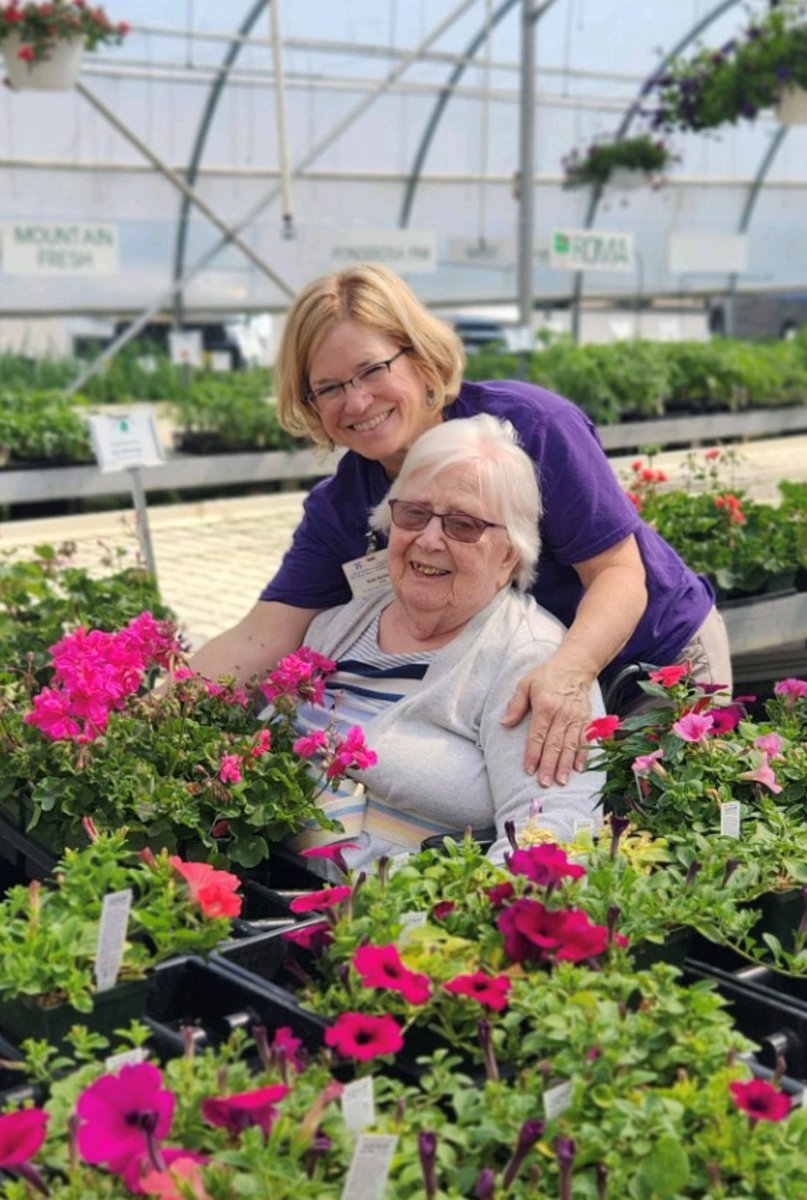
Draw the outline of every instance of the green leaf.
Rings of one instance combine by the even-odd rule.
[[[690,1167],[688,1155],[682,1145],[671,1136],[663,1136],[657,1142],[652,1153],[641,1163],[636,1180],[649,1191],[644,1194],[662,1197],[673,1196],[683,1191],[690,1179]]]

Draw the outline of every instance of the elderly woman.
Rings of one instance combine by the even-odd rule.
[[[554,654],[526,666],[522,678],[513,677],[506,721],[514,725],[532,708],[524,765],[543,785],[568,782],[573,765],[580,768],[592,684],[600,677],[606,684],[627,662],[690,663],[695,679],[730,685],[731,666],[727,640],[708,580],[693,574],[657,532],[643,522],[619,486],[588,418],[570,401],[531,384],[507,380],[478,383],[462,382],[463,351],[455,332],[427,312],[403,281],[386,268],[365,264],[314,281],[298,296],[287,317],[275,372],[280,417],[286,429],[347,450],[334,476],[311,490],[303,518],[280,570],[240,624],[203,646],[194,663],[206,675],[233,674],[242,679],[265,671],[302,642],[315,612],[342,603],[363,584],[365,573],[359,560],[368,547],[367,513],[382,500],[415,438],[432,427],[483,412],[511,422],[540,476],[544,503],[541,570],[531,590],[538,601],[570,629]]]
[[[388,583],[313,619],[305,644],[337,662],[324,708],[310,705],[300,714],[306,734],[335,720],[344,728],[361,723],[368,745],[378,754],[378,766],[350,773],[366,787],[367,803],[360,848],[345,855],[354,867],[379,856],[415,849],[425,837],[467,826],[496,826],[497,838],[490,855],[501,859],[507,846],[503,825],[510,819],[521,828],[533,809],[538,823],[560,839],[572,837],[576,818],[591,818],[603,779],[597,771],[576,775],[569,788],[552,787],[538,797],[535,781],[523,771],[523,732],[502,722],[514,682],[524,670],[558,652],[565,629],[526,592],[533,580],[539,555],[540,498],[534,468],[509,425],[485,415],[439,425],[416,440],[387,496],[371,516],[371,526],[388,534]],[[588,701],[599,716],[603,710],[598,687],[592,684]]]

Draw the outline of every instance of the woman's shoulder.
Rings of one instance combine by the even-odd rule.
[[[448,417],[466,417],[485,412],[510,420],[518,429],[520,420],[531,424],[538,421],[546,428],[559,426],[584,424],[593,428],[592,422],[578,406],[568,399],[547,389],[525,381],[508,379],[484,381],[464,381],[457,399],[446,411]]]
[[[479,631],[482,635],[483,645],[489,646],[496,653],[502,656],[505,645],[512,652],[523,647],[530,647],[534,651],[538,644],[545,644],[548,653],[554,652],[562,642],[567,632],[566,627],[552,614],[540,605],[531,594],[519,592],[511,588],[501,593],[500,601],[489,608],[487,620]],[[496,630],[496,637],[491,637],[491,624]]]

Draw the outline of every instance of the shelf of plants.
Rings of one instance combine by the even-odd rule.
[[[347,1197],[371,1156],[378,1197],[743,1197],[802,1200],[807,1191],[807,1114],[799,1105],[807,1068],[807,823],[807,680],[781,679],[766,709],[692,685],[681,667],[652,669],[642,686],[661,705],[651,718],[599,719],[588,734],[608,773],[602,826],[561,847],[546,841],[534,817],[502,866],[491,863],[476,842],[459,839],[364,876],[350,876],[335,844],[296,856],[276,844],[313,820],[324,787],[351,756],[336,740],[324,748],[319,774],[293,734],[298,697],[315,696],[328,663],[306,652],[293,656],[253,692],[193,677],[145,576],[123,572],[95,581],[45,555],[35,563],[6,562],[0,580],[6,664],[0,669],[0,811],[15,844],[4,850],[10,887],[0,905],[0,1026],[4,1107],[0,1120],[0,1197],[22,1200],[39,1184],[58,1200],[143,1194],[205,1197]],[[101,932],[106,897],[131,896],[114,958]],[[167,680],[159,694],[145,690],[158,666]],[[260,721],[253,699],[272,702],[271,716]]]

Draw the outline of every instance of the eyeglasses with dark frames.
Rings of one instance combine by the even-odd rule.
[[[397,527],[411,532],[422,531],[434,517],[439,518],[444,535],[451,540],[469,544],[478,542],[487,528],[506,528],[504,525],[492,522],[460,512],[437,513],[422,503],[394,499],[388,501],[393,522]]]
[[[307,403],[313,407],[334,402],[346,396],[348,386],[358,389],[372,390],[373,386],[381,383],[391,371],[392,365],[403,355],[410,353],[412,347],[404,347],[389,358],[368,364],[360,369],[348,380],[330,383],[307,391],[305,398]]]

